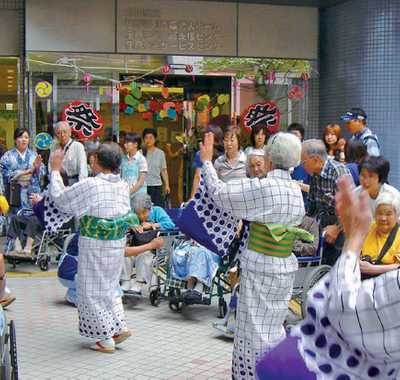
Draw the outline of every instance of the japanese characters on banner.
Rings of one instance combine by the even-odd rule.
[[[257,103],[250,106],[243,112],[242,117],[242,123],[246,130],[251,134],[252,127],[256,124],[261,122],[266,124],[268,131],[273,132],[277,130],[279,125],[280,115],[279,109],[275,103],[269,102],[260,102],[262,103]]]
[[[67,105],[64,109],[62,115],[62,120],[68,123],[71,127],[72,131],[77,133],[81,141],[90,140],[98,136],[101,132],[103,130],[104,124],[102,116],[95,110],[88,105],[81,102],[72,102]]]

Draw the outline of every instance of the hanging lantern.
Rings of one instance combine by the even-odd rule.
[[[238,71],[236,74],[237,79],[242,79],[244,76],[244,72],[242,71]]]
[[[304,72],[301,74],[301,78],[304,80],[305,84],[305,90],[309,89],[308,88],[308,84],[307,82],[310,76],[311,75],[307,72]]]
[[[162,70],[163,73],[165,74],[169,74],[170,72],[170,67],[169,65],[165,65]]]
[[[185,70],[186,73],[191,73],[193,70],[193,66],[190,65],[186,65]]]
[[[116,90],[119,91],[122,89],[122,83],[121,82],[117,82],[115,85]]]
[[[89,74],[85,74],[83,80],[84,78],[84,80],[86,83],[86,92],[89,92],[89,85],[91,80],[91,76]]]
[[[273,82],[275,78],[275,73],[273,72],[269,72],[267,75],[267,79],[269,82],[269,86],[271,87],[273,86]]]

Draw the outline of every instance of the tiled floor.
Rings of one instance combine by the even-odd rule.
[[[55,276],[45,276],[52,272],[41,272],[31,263],[23,263],[14,269],[7,263],[8,276],[7,283],[17,300],[5,312],[8,320],[14,320],[16,325],[19,372],[21,380],[38,379],[133,379],[137,380],[154,379],[228,379],[231,375],[230,367],[232,346],[232,339],[222,336],[220,332],[212,327],[212,321],[218,321],[218,304],[216,298],[210,306],[189,306],[181,313],[173,313],[168,307],[168,302],[163,302],[157,307],[151,306],[146,299],[134,297],[126,298],[124,302],[127,322],[133,333],[132,337],[121,345],[112,356],[92,351],[88,348],[92,341],[79,335],[77,327],[77,310],[64,301],[65,289]],[[52,264],[50,271],[55,271],[56,267]],[[23,271],[24,277],[17,276]]]

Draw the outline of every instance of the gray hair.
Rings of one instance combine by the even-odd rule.
[[[296,167],[300,164],[301,149],[301,145],[300,141],[296,135],[289,133],[279,132],[274,135],[269,139],[265,154],[267,159],[274,164],[276,168],[284,170],[288,170],[292,167]]]
[[[68,127],[68,128],[72,128],[71,127],[68,122],[64,121],[58,121],[56,125],[54,131],[55,135],[58,131],[58,128],[62,125],[64,125]]]
[[[304,152],[307,158],[316,157],[320,159],[325,161],[327,158],[327,153],[325,145],[323,141],[318,139],[308,139],[302,143],[302,149]]]
[[[247,154],[246,167],[246,173],[247,177],[251,177],[250,166],[250,159],[254,157],[262,157],[265,163],[265,151],[262,149],[251,149],[249,153]]]
[[[383,192],[376,200],[375,207],[375,214],[379,205],[383,204],[386,205],[391,205],[395,211],[397,218],[400,214],[400,201],[398,196],[394,194],[387,192]]]
[[[131,198],[131,209],[134,211],[138,211],[142,209],[142,208],[151,209],[152,205],[151,198],[147,193],[140,193]]]

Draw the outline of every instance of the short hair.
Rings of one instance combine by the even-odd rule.
[[[356,107],[349,110],[351,111],[358,114],[359,115],[364,117],[364,119],[356,119],[361,121],[363,125],[366,125],[367,114],[366,113],[362,108],[358,108]]]
[[[143,131],[142,136],[143,140],[147,134],[152,134],[156,140],[157,138],[157,131],[153,128],[145,128]]]
[[[316,139],[307,139],[309,140],[305,140],[302,144],[302,149],[307,157],[307,158],[316,157],[325,161],[327,158],[327,153],[325,145],[322,140]]]
[[[268,137],[268,132],[266,124],[262,122],[258,122],[260,123],[256,123],[252,128],[250,137],[251,143],[251,144],[254,148],[256,146],[255,139],[255,135],[256,135],[261,131],[263,131],[265,136],[266,136],[266,143],[269,136]]]
[[[150,209],[151,209],[152,205],[151,196],[146,193],[141,193],[137,194],[131,198],[131,209],[135,211],[137,211],[143,208]]]
[[[205,127],[204,131],[204,135],[207,133],[212,132],[214,136],[214,146],[213,157],[212,162],[214,162],[218,156],[224,152],[223,136],[223,132],[221,128],[216,125],[210,124]]]
[[[350,139],[346,141],[344,150],[346,162],[351,163],[356,163],[358,164],[362,158],[366,157],[368,155],[366,147],[362,141],[363,140],[357,139]]]
[[[62,125],[64,125],[68,127],[68,128],[72,128],[71,127],[68,122],[64,121],[61,121],[57,122],[54,132],[56,135],[58,132],[58,128]]]
[[[379,180],[381,184],[385,183],[388,177],[390,170],[390,162],[383,156],[367,156],[360,160],[358,167],[359,174],[363,168],[369,172],[378,174]]]
[[[337,124],[331,124],[326,126],[323,132],[323,141],[328,152],[330,149],[330,147],[328,143],[326,142],[325,137],[329,132],[334,133],[337,139],[336,145],[337,145],[342,136],[341,127]]]
[[[26,132],[28,133],[28,137],[29,136],[29,132],[26,128],[20,127],[18,128],[14,131],[14,140],[15,140],[20,137]]]
[[[122,153],[121,149],[117,143],[111,142],[104,142],[106,143],[101,143],[97,149],[97,153],[96,153],[99,165],[103,168],[110,170],[114,172],[118,170],[121,164],[122,160]]]
[[[138,145],[138,147],[140,147],[142,143],[142,138],[136,133],[126,133],[125,138],[125,142],[128,143],[128,142],[137,143]]]
[[[97,149],[93,149],[91,150],[90,150],[87,156],[87,164],[91,163],[90,162],[90,159],[91,157],[96,155],[97,153]]]
[[[265,159],[265,151],[262,149],[253,149],[247,154],[246,167],[246,173],[249,177],[250,171],[250,159],[254,157],[262,157],[264,161]]]
[[[240,149],[242,146],[242,131],[240,127],[236,125],[229,125],[224,131],[224,138],[228,135],[235,135],[238,141],[238,148]]]
[[[267,159],[275,165],[279,169],[285,170],[289,170],[289,168],[296,167],[299,165],[301,153],[301,144],[298,138],[294,134],[288,133],[280,132],[275,134],[269,139],[267,147],[266,152]]]
[[[299,131],[302,137],[302,141],[303,140],[305,136],[305,132],[304,128],[301,124],[297,123],[291,123],[287,128],[287,132],[295,131]]]
[[[398,196],[392,193],[387,192],[383,192],[376,200],[375,207],[375,214],[379,205],[383,204],[392,206],[396,212],[396,215],[399,216],[400,214],[400,201]]]

